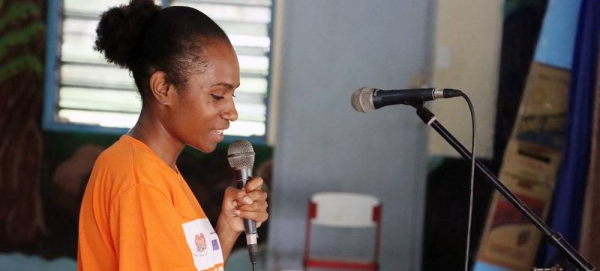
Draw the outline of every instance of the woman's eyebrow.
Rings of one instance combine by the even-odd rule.
[[[220,87],[225,87],[229,89],[235,89],[239,87],[240,85],[240,83],[238,83],[238,85],[234,87],[234,86],[228,83],[218,83],[214,84],[210,87],[222,86]]]

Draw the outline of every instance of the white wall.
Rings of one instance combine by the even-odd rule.
[[[473,104],[476,116],[476,156],[490,158],[493,154],[493,141],[498,83],[504,0],[489,0],[483,1],[457,0],[445,1],[437,2],[435,18],[433,70],[431,82],[433,87],[446,88],[458,88],[468,95]],[[462,98],[432,102],[430,108],[442,125],[458,139],[467,149],[471,150],[471,119],[468,106]],[[431,128],[429,145],[430,155],[460,157],[458,153],[440,136]]]
[[[388,107],[366,114],[355,112],[350,105],[351,92],[363,86],[369,86],[387,89],[409,87],[414,77],[422,74],[428,61],[431,12],[430,1],[414,0],[276,0],[276,36],[274,63],[274,87],[277,94],[277,133],[274,157],[274,176],[271,196],[268,270],[301,269],[307,201],[313,193],[321,191],[363,192],[379,197],[383,203],[383,224],[381,258],[381,270],[420,270],[427,153],[426,125],[420,122],[413,109],[405,106]],[[352,251],[362,244],[358,241],[354,246],[340,248],[337,243],[321,244],[332,248]],[[348,240],[341,234],[332,238],[342,241]]]

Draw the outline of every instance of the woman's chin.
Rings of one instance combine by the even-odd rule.
[[[189,145],[191,146],[191,147],[204,153],[210,153],[214,151],[216,149],[218,141],[217,143],[212,143],[204,142],[200,144]]]

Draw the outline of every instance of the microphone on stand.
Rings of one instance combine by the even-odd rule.
[[[252,170],[255,159],[255,153],[251,144],[246,140],[238,140],[232,143],[231,143],[228,149],[228,161],[232,169],[237,183],[237,188],[242,189],[248,181],[252,179]],[[247,246],[253,271],[257,262],[256,256],[258,251],[257,241],[258,237],[256,227],[256,221],[244,219],[244,223]]]
[[[436,99],[457,97],[463,95],[460,90],[445,88],[447,89],[433,88],[405,89],[397,90],[386,90],[364,87],[353,92],[351,99],[351,104],[355,110],[364,113],[389,105],[401,104],[412,105],[417,103]]]

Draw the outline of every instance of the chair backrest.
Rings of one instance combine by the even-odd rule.
[[[381,202],[375,197],[370,195],[354,193],[340,192],[321,192],[313,195],[310,199],[306,229],[303,264],[305,268],[326,268],[338,270],[343,269],[378,270],[379,247],[381,231]],[[367,261],[355,259],[321,259],[312,257],[310,252],[311,244],[311,231],[312,225],[331,227],[375,228],[374,241],[374,251],[372,260]]]
[[[311,206],[309,210],[309,215],[312,219],[312,224],[335,227],[372,227],[376,226],[376,218],[374,213],[375,207],[380,205],[379,200],[374,196],[362,194],[341,192],[321,192],[313,195],[311,199]]]

